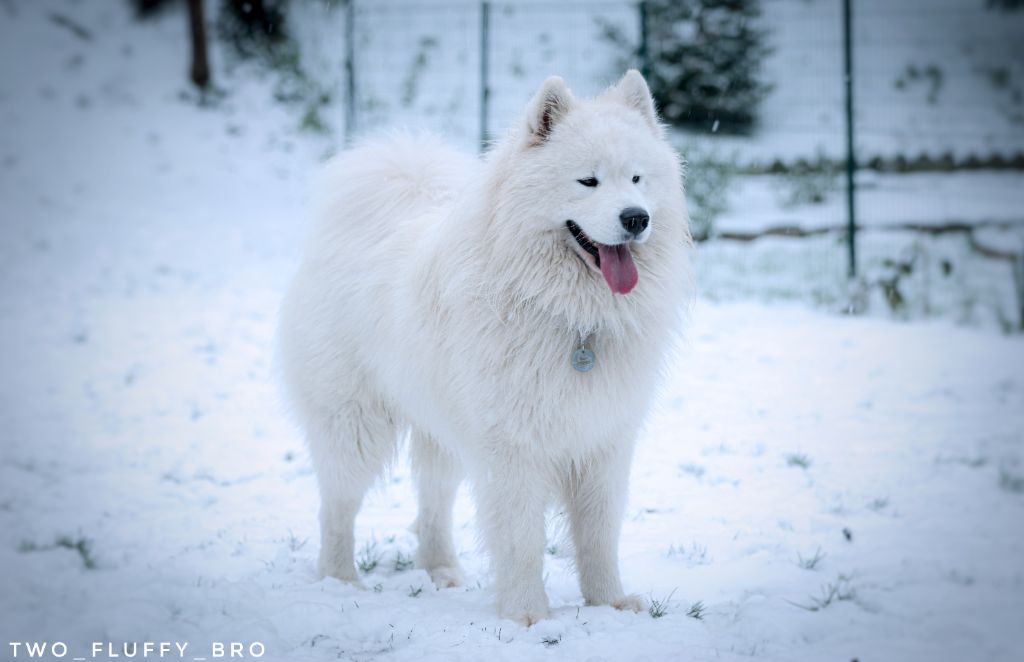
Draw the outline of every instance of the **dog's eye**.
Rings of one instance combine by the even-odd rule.
[[[576,180],[581,184],[587,187],[595,187],[599,184],[598,180],[594,177],[589,177],[587,178]]]
[[[640,175],[634,175],[632,178],[632,183],[636,184],[639,183],[640,179],[641,179]]]

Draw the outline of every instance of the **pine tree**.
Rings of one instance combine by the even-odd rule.
[[[289,37],[286,31],[286,17],[289,0],[279,0],[267,2],[263,0],[222,0],[217,23],[219,37],[230,45],[235,53],[242,58],[263,58],[273,64],[282,57],[280,51],[286,51]]]
[[[760,80],[761,64],[771,51],[766,42],[768,32],[758,24],[761,13],[759,0],[648,0],[645,4],[647,41],[645,54],[637,53],[646,69],[647,79],[664,120],[672,124],[699,130],[741,133],[750,131],[756,123],[759,103],[772,88]],[[606,26],[606,36],[623,47],[628,42],[617,28]]]

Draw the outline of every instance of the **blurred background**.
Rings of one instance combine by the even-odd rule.
[[[211,22],[200,55],[214,49],[213,63],[200,62],[198,104],[227,104],[236,72],[213,71],[239,65],[272,78],[274,102],[290,107],[300,131],[321,135],[334,150],[363,133],[382,127],[415,126],[437,130],[470,150],[482,148],[513,122],[539,81],[553,73],[561,74],[578,94],[596,94],[631,65],[647,74],[670,134],[688,164],[686,184],[700,250],[701,293],[711,298],[797,299],[848,312],[870,312],[902,318],[940,316],[1015,333],[1024,329],[1024,267],[1021,232],[1024,172],[1024,8],[1018,0],[649,0],[642,2],[480,2],[207,0],[189,5]],[[134,3],[138,21],[156,20],[178,0],[139,0]]]
[[[692,0],[522,2],[399,0],[130,0],[92,4],[71,1],[45,9],[46,33],[42,37],[62,53],[61,72],[83,88],[74,99],[85,116],[126,89],[85,89],[104,66],[153,79],[140,84],[196,115],[221,115],[227,136],[259,131],[287,146],[316,144],[316,161],[366,132],[393,126],[429,127],[470,150],[480,150],[512,123],[539,82],[552,73],[562,75],[577,94],[595,94],[632,66],[646,72],[673,140],[687,163],[686,185],[697,239],[701,292],[711,299],[803,300],[836,311],[910,318],[937,316],[1014,333],[1024,329],[1023,205],[1024,161],[1024,8],[1019,0]],[[39,55],[12,45],[4,68],[34,94],[64,95],[32,76]],[[256,129],[238,109],[243,106],[288,117]],[[33,8],[13,0],[0,3],[8,19]],[[122,33],[144,38],[139,48],[117,43]]]

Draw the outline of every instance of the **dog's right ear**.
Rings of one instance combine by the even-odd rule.
[[[663,128],[659,121],[650,90],[642,74],[635,69],[630,69],[616,85],[611,88],[608,93],[624,103],[629,107],[639,112],[656,136],[663,137]]]
[[[547,140],[557,123],[562,120],[569,111],[574,103],[572,95],[562,78],[557,76],[552,76],[546,79],[527,107],[527,141],[530,146],[540,145]]]

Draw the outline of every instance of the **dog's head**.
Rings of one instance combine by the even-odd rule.
[[[583,260],[578,266],[599,272],[613,293],[628,294],[641,278],[635,259],[645,250],[643,245],[665,232],[668,224],[684,224],[679,158],[665,141],[648,86],[639,72],[631,70],[615,85],[595,99],[575,99],[560,77],[547,78],[527,107],[516,148],[519,164],[507,185],[532,199],[531,223],[542,226],[535,229],[556,234],[570,250],[563,254]],[[681,244],[679,227],[661,239],[673,238]]]

